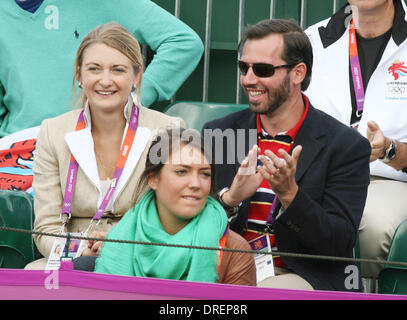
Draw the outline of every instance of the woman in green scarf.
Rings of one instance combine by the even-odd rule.
[[[250,250],[248,243],[239,235],[228,229],[228,221],[224,209],[210,194],[215,195],[214,167],[204,142],[198,132],[188,129],[172,128],[158,135],[150,147],[144,172],[136,195],[144,194],[134,207],[128,211],[118,224],[107,235],[107,239],[118,239],[135,241],[210,247],[221,247]],[[112,242],[105,242],[96,261],[95,272],[120,275],[148,277],[205,282],[215,282],[245,285],[256,285],[256,271],[252,254],[152,245],[137,245]]]

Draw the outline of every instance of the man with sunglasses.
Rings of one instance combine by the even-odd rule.
[[[219,201],[230,215],[236,214],[230,227],[258,246],[258,239],[266,239],[274,250],[287,253],[351,257],[357,234],[369,183],[369,163],[370,147],[369,142],[355,131],[324,113],[314,109],[302,91],[306,90],[311,78],[312,60],[312,49],[309,40],[297,23],[286,20],[268,20],[249,27],[246,31],[239,46],[241,53],[238,64],[241,75],[240,81],[249,101],[249,108],[210,122],[204,126],[203,135],[212,139]],[[284,256],[274,258],[275,276],[258,278],[258,286],[299,289],[336,290],[361,290],[361,284],[358,278],[351,285],[346,279],[350,262],[343,262]],[[244,147],[247,157],[241,162],[230,163],[231,155]],[[235,132],[233,141],[230,132]],[[221,132],[229,134],[220,137]]]
[[[350,0],[348,4],[339,9],[333,16],[310,27],[305,31],[311,40],[315,59],[312,81],[306,93],[316,108],[321,109],[345,124],[352,127],[371,140],[372,150],[370,169],[371,179],[366,204],[359,229],[360,249],[361,258],[380,260],[386,260],[394,232],[399,224],[407,217],[407,159],[406,155],[407,131],[407,104],[407,7],[404,0],[374,0],[368,1]],[[376,263],[361,263],[362,276],[376,280],[384,265]]]

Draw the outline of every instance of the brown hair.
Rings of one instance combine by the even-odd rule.
[[[124,55],[132,62],[134,73],[139,75],[139,79],[137,85],[137,97],[140,102],[141,100],[141,87],[143,67],[143,60],[139,43],[135,37],[126,28],[115,22],[99,25],[87,34],[82,41],[77,51],[74,66],[75,69],[73,82],[74,98],[76,95],[76,83],[80,76],[84,52],[90,45],[97,43],[104,44],[119,51]],[[86,99],[82,92],[79,97],[79,103],[82,107]]]
[[[159,132],[153,140],[148,151],[145,167],[144,171],[141,176],[133,198],[134,205],[142,196],[148,187],[147,180],[149,176],[157,176],[160,174],[161,170],[171,155],[171,152],[182,146],[188,145],[200,150],[210,164],[211,170],[211,183],[210,196],[216,196],[215,168],[211,148],[207,144],[201,134],[197,131],[193,129],[187,129],[176,127],[171,127]]]
[[[262,39],[271,34],[281,34],[284,41],[284,46],[282,56],[281,58],[288,64],[294,64],[304,63],[306,66],[306,74],[300,88],[304,91],[308,88],[311,79],[313,60],[313,56],[312,47],[308,37],[295,20],[275,19],[267,20],[261,21],[254,25],[248,27],[245,32],[238,46],[239,51],[243,45],[247,40]]]

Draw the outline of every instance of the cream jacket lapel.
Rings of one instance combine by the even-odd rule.
[[[86,106],[84,113],[87,125],[87,127],[82,130],[70,132],[65,135],[65,140],[72,154],[85,174],[98,190],[99,191],[98,202],[97,206],[100,206],[102,199],[101,188],[96,159],[94,151],[94,144],[91,132],[91,119],[88,106]],[[113,204],[127,182],[136,166],[151,137],[152,131],[146,127],[139,126],[134,139],[125,165],[123,171],[111,200]],[[133,103],[130,98],[128,103],[124,110],[126,119],[129,119]],[[139,122],[142,117],[146,118],[144,112],[140,112],[141,108],[139,108]],[[128,128],[128,124],[127,122],[123,135],[122,144]]]

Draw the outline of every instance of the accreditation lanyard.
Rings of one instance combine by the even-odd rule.
[[[91,223],[95,221],[97,222],[101,219],[108,204],[116,188],[118,182],[122,173],[133,143],[138,126],[139,109],[133,103],[129,124],[118,158],[112,181],[108,190],[100,206],[91,221]],[[76,181],[77,174],[79,165],[71,153],[71,156],[66,185],[63,204],[62,206],[61,217],[68,217],[70,220],[72,202]],[[79,116],[75,131],[81,130],[85,128],[84,110],[82,111]]]
[[[356,33],[353,20],[350,22],[349,35],[349,54],[351,69],[351,73],[353,81],[353,85],[356,99],[357,113],[358,118],[363,111],[365,96],[365,89],[364,91],[362,76],[358,51],[356,39]]]
[[[276,194],[275,195],[272,204],[270,208],[267,220],[267,226],[272,226],[274,223],[274,219],[273,215],[277,204],[277,200],[278,198]]]

